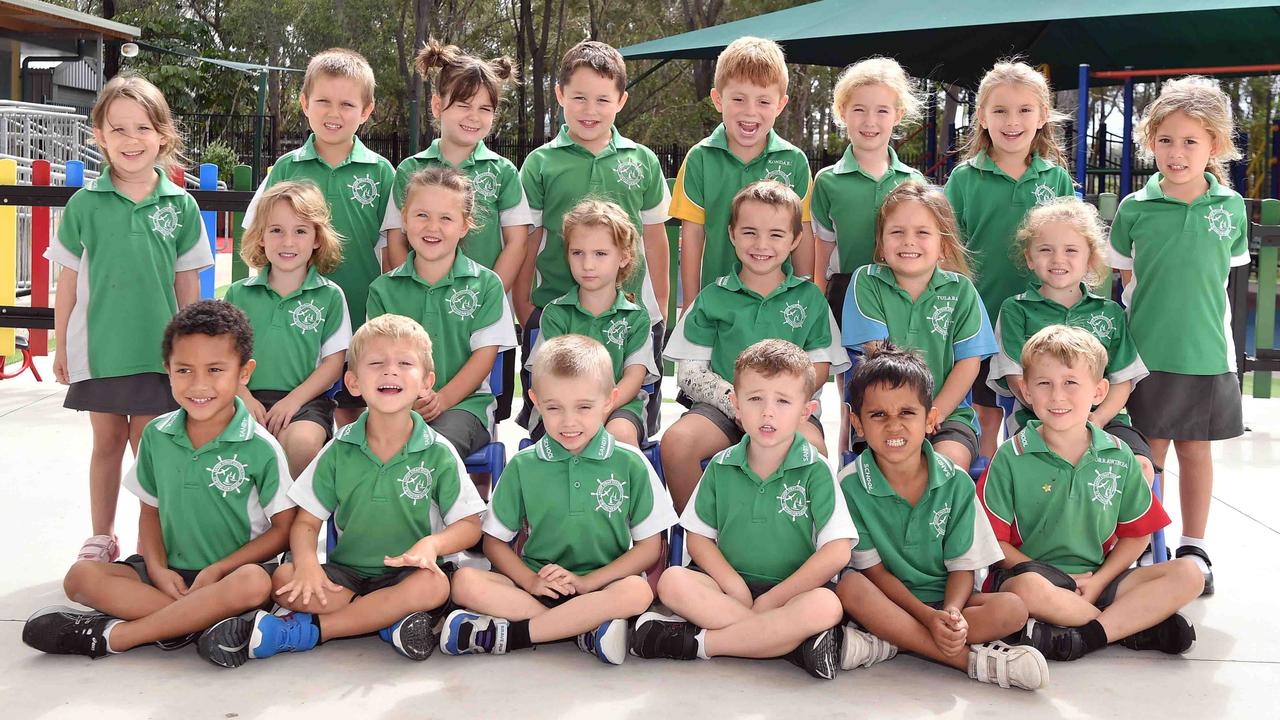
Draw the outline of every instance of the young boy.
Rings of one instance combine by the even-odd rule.
[[[368,404],[358,421],[339,430],[289,491],[300,510],[289,537],[293,562],[282,564],[272,577],[275,602],[292,612],[282,617],[259,611],[227,620],[211,628],[201,640],[211,662],[229,667],[280,653],[307,651],[324,641],[375,632],[408,659],[425,660],[434,649],[436,616],[429,612],[446,603],[452,565],[439,559],[475,545],[481,535],[479,514],[484,507],[455,450],[429,427],[411,407],[432,385],[431,341],[420,325],[408,318],[388,314],[368,321],[352,338],[345,384]],[[316,547],[321,526],[326,520],[337,523],[338,542],[323,565],[318,562]]]
[[[735,257],[727,229],[734,195],[749,183],[763,179],[779,180],[805,199],[803,213],[804,226],[800,241],[792,254],[792,270],[797,277],[813,276],[814,247],[809,220],[810,169],[805,153],[773,132],[774,122],[787,104],[788,73],[782,49],[774,41],[753,37],[742,37],[729,44],[717,58],[713,88],[709,96],[724,121],[706,138],[690,150],[677,174],[670,206],[670,216],[681,219],[681,257],[682,309],[687,309],[702,289],[731,272]]]
[[[179,410],[154,418],[143,432],[136,461],[123,484],[141,500],[139,554],[113,564],[79,560],[66,575],[63,586],[69,599],[96,609],[91,613],[57,605],[36,612],[23,627],[23,642],[44,652],[100,657],[150,643],[171,651],[191,643],[204,630],[218,621],[270,603],[272,558],[284,550],[295,509],[287,494],[291,483],[284,451],[266,429],[256,423],[236,394],[253,372],[251,327],[243,312],[223,301],[201,301],[185,307],[172,318],[163,334],[163,360]]]
[[[822,295],[815,285],[791,273],[784,263],[802,237],[801,200],[791,189],[775,181],[756,181],[736,194],[731,205],[730,232],[738,259],[733,272],[706,289],[682,317],[666,350],[666,358],[678,361],[677,377],[682,391],[693,401],[690,410],[665,432],[660,449],[666,480],[677,509],[682,512],[701,473],[701,461],[742,440],[744,431],[730,398],[735,360],[746,347],[765,338],[787,339],[803,348],[815,364],[817,378],[824,384],[830,370],[839,373],[849,366],[848,356],[840,344],[834,321]],[[826,452],[817,415],[809,414],[799,430],[821,455]]]
[[[569,333],[544,342],[534,360],[532,396],[547,432],[536,444],[518,453],[505,470],[484,523],[484,550],[497,573],[462,567],[454,577],[453,602],[468,609],[451,612],[441,634],[441,649],[448,654],[503,653],[576,636],[578,647],[608,664],[622,664],[628,647],[628,619],[647,610],[654,596],[642,573],[658,559],[662,545],[660,534],[677,520],[669,498],[654,470],[636,448],[617,443],[603,425],[617,394],[609,353],[597,340]],[[519,556],[509,544],[526,524],[529,532]]]
[[[458,236],[440,228],[452,192],[460,194],[463,208],[471,208],[474,191],[465,175],[453,168],[437,166],[419,172],[410,183],[405,208],[405,232],[412,250],[403,265],[374,280],[369,287],[367,313],[370,319],[389,313],[413,317],[434,333],[431,348],[435,373],[421,400],[413,406],[434,431],[447,439],[464,459],[490,442],[496,402],[488,380],[498,353],[516,347],[514,325],[500,277],[493,271],[481,266],[458,250]],[[455,221],[471,224],[471,217],[459,217]]]
[[[1129,447],[1089,422],[1090,410],[1105,397],[1109,386],[1103,375],[1107,360],[1106,350],[1087,330],[1054,324],[1034,334],[1023,347],[1021,358],[1026,396],[1038,418],[1000,446],[978,487],[978,494],[1005,556],[988,581],[992,589],[1013,593],[1024,599],[1031,617],[1021,639],[1054,660],[1073,660],[1115,641],[1135,650],[1156,649],[1175,655],[1187,651],[1195,641],[1195,629],[1177,610],[1200,594],[1204,579],[1192,560],[1180,559],[1145,567],[1131,568],[1147,544],[1150,534],[1171,522],[1157,499],[1153,496]]]
[[[919,356],[886,344],[874,343],[851,379],[852,423],[868,447],[841,475],[842,490],[860,537],[836,590],[847,613],[866,629],[846,625],[841,666],[846,670],[887,660],[901,648],[959,670],[980,682],[1033,690],[1047,686],[1048,676],[1044,657],[1034,648],[1008,645],[998,640],[1024,627],[1028,609],[1019,597],[1010,593],[974,594],[974,572],[1004,558],[977,500],[967,471],[959,468],[925,441],[927,428],[937,421],[938,409],[933,406],[933,377]]]
[[[708,658],[720,655],[756,658],[785,657],[817,678],[832,679],[840,668],[838,626],[842,612],[830,581],[849,560],[851,542],[858,538],[830,467],[798,430],[817,407],[812,398],[818,378],[808,353],[788,341],[773,339],[759,342],[746,349],[735,361],[731,399],[746,435],[742,441],[713,458],[680,519],[694,565],[668,568],[659,579],[658,597],[676,616],[646,613],[637,622],[632,652],[640,657],[681,659]]]
[[[336,48],[316,54],[307,65],[299,101],[312,133],[303,146],[282,156],[259,187],[241,225],[249,228],[259,197],[269,187],[284,180],[309,180],[319,187],[330,207],[332,227],[343,240],[342,262],[328,277],[340,286],[346,298],[353,333],[364,321],[369,283],[386,269],[382,257],[386,242],[385,228],[400,226],[390,199],[396,173],[388,160],[366,148],[356,135],[360,126],[368,120],[374,109],[375,76],[366,59],[354,51]],[[337,408],[335,417],[338,427],[354,422],[364,404],[344,387],[336,395]]]

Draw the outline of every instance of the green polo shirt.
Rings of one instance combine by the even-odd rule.
[[[435,379],[434,390],[438,392],[461,370],[476,350],[497,345],[499,353],[516,346],[514,322],[500,278],[492,270],[482,267],[460,252],[456,252],[450,271],[437,283],[429,284],[418,275],[414,267],[416,253],[411,250],[405,263],[374,281],[368,289],[368,317],[372,318],[385,314],[403,315],[418,321],[431,337]],[[487,376],[476,391],[454,407],[474,415],[487,427],[492,427],[495,401]]]
[[[657,157],[650,149],[620,135],[615,126],[608,146],[595,155],[572,140],[565,125],[556,137],[530,153],[520,171],[521,180],[533,218],[533,226],[544,230],[538,251],[532,301],[540,309],[575,286],[565,254],[562,229],[564,216],[580,202],[589,197],[605,199],[618,204],[630,217],[639,234],[645,226],[665,223],[668,218],[669,192]],[[661,322],[662,317],[644,259],[644,245],[641,241],[638,268],[625,287],[641,300],[653,323]]]
[[[842,342],[845,347],[857,353],[866,342],[888,339],[899,346],[917,349],[922,353],[934,379],[935,393],[939,392],[956,362],[968,358],[987,358],[998,350],[988,317],[976,290],[969,278],[954,272],[936,269],[925,291],[915,301],[899,286],[891,268],[876,264],[859,267],[852,277],[844,308]],[[967,398],[945,419],[967,423],[977,431],[974,413]]]
[[[597,340],[608,350],[612,361],[615,382],[620,381],[625,368],[636,365],[644,366],[646,373],[643,384],[655,383],[660,377],[654,357],[650,320],[644,308],[628,300],[623,293],[619,292],[613,305],[598,316],[594,315],[580,304],[578,290],[573,290],[549,304],[544,310],[537,338],[524,367],[531,372],[534,358],[545,341],[564,334],[580,334]],[[637,396],[620,408],[631,412],[643,420],[648,393],[642,389]],[[535,408],[530,428],[537,424],[537,412]]]
[[[924,177],[919,171],[901,162],[892,147],[888,147],[889,165],[882,177],[875,178],[861,168],[850,145],[837,163],[819,171],[813,182],[811,215],[814,236],[820,240],[834,245],[826,277],[837,273],[850,274],[859,267],[874,262],[875,228],[877,215],[888,193],[906,180],[913,179],[924,182]]]
[[[345,297],[337,284],[320,275],[314,267],[310,267],[301,286],[283,298],[269,285],[270,266],[266,266],[257,275],[232,283],[223,298],[245,312],[253,328],[254,354],[257,365],[249,383],[249,389],[291,392],[308,378],[323,359],[334,353],[345,351],[350,344],[351,332]]]
[[[989,317],[997,315],[1002,302],[1025,288],[1030,274],[1021,258],[1014,258],[1011,249],[1018,227],[1029,210],[1036,206],[1074,193],[1073,181],[1067,170],[1035,154],[1026,172],[1019,179],[1010,178],[984,151],[957,166],[946,183],[945,193],[952,206],[963,238],[974,259],[976,284]]]
[[[399,222],[397,211],[390,201],[396,173],[388,160],[365,147],[357,136],[348,158],[334,168],[329,165],[316,152],[313,134],[303,146],[282,156],[260,186],[244,217],[243,227],[249,226],[262,193],[277,182],[309,180],[321,190],[330,209],[332,226],[342,239],[343,255],[341,264],[327,276],[339,285],[345,294],[353,331],[364,323],[368,284],[381,274],[381,254],[386,243],[385,229]]]
[[[1156,172],[1144,187],[1130,195],[1120,205],[1110,232],[1110,259],[1113,267],[1134,272],[1123,294],[1135,343],[1150,370],[1191,375],[1214,375],[1237,371],[1226,286],[1230,268],[1249,264],[1248,232],[1249,220],[1241,195],[1221,185],[1211,173],[1204,174],[1210,186],[1205,194],[1189,204],[1165,195],[1160,186],[1162,176]]]
[[[673,360],[709,361],[712,372],[726,380],[731,380],[736,360],[743,350],[761,340],[773,338],[788,340],[805,350],[813,362],[831,363],[831,372],[839,374],[849,367],[848,355],[840,345],[838,331],[822,292],[811,282],[788,273],[780,285],[764,297],[746,287],[740,280],[741,264],[735,264],[733,273],[721,278],[698,294],[692,305],[680,319],[664,351],[664,357]]]
[[[1144,479],[1133,452],[1123,442],[1089,423],[1091,446],[1074,467],[1049,448],[1039,433],[1040,421],[1034,420],[999,447],[976,491],[998,540],[1011,544],[1032,559],[1048,563],[1068,573],[1095,572],[1120,538],[1147,536],[1171,522]]]
[[[65,336],[69,378],[72,383],[90,379],[165,372],[160,350],[165,326],[178,309],[174,285],[176,273],[210,267],[214,262],[201,214],[194,199],[157,169],[158,186],[138,203],[114,188],[109,168],[104,168],[100,176],[79,190],[68,200],[57,229],[57,241],[50,244],[43,257],[76,272],[76,300],[69,316]]]
[[[634,447],[619,444],[602,426],[579,454],[574,455],[548,436],[516,454],[503,472],[482,527],[487,534],[509,543],[523,526],[529,527],[521,557],[527,567],[536,572],[548,564],[557,564],[581,577],[613,562],[638,542],[670,528],[677,520],[668,492],[642,453]]]
[[[399,556],[424,537],[441,532],[448,526],[486,509],[453,446],[429,427],[417,413],[411,413],[413,428],[406,444],[385,464],[371,451],[366,433],[367,410],[355,423],[341,427],[294,484],[289,494],[301,509],[322,520],[335,518],[339,541],[327,559],[350,568],[369,578],[398,570],[383,565],[384,556]]]
[[[1011,396],[1006,377],[1012,375],[1022,376],[1021,356],[1023,345],[1033,335],[1048,326],[1058,324],[1084,328],[1099,340],[1108,353],[1105,375],[1110,384],[1131,381],[1135,384],[1149,374],[1129,332],[1124,309],[1116,303],[1093,293],[1081,282],[1082,297],[1070,309],[1044,297],[1040,291],[1041,284],[1038,278],[1032,280],[1026,291],[1008,299],[1002,305],[996,328],[996,337],[1000,350],[992,359],[988,385],[1000,395]],[[1015,410],[1009,432],[1011,436],[1036,415],[1015,400]],[[1121,424],[1130,425],[1129,415],[1122,410],[1113,419]]]
[[[851,517],[859,532],[859,539],[852,553],[851,566],[863,571],[880,563],[924,604],[944,601],[948,573],[963,571],[977,571],[1003,559],[1004,555],[976,498],[973,482],[966,470],[957,467],[945,456],[935,453],[930,443],[924,442],[923,451],[928,468],[927,487],[914,506],[898,494],[883,475],[871,450],[866,450],[840,474],[840,482]]]
[[[722,122],[709,136],[690,149],[678,172],[672,193],[670,211],[672,217],[702,225],[705,234],[699,286],[704,288],[732,270],[736,257],[728,232],[733,197],[750,183],[765,179],[776,180],[789,186],[804,200],[802,218],[805,223],[810,220],[809,200],[811,178],[808,160],[802,151],[770,130],[764,150],[749,162],[743,163],[729,148],[727,133]]]
[[[532,218],[515,165],[509,160],[487,148],[483,142],[479,142],[468,157],[455,168],[467,175],[474,191],[473,217],[476,224],[461,241],[459,249],[485,267],[493,268],[504,246],[502,231],[503,227],[532,225]],[[454,167],[443,158],[439,147],[441,141],[437,137],[427,149],[403,160],[396,170],[393,196],[394,216],[388,215],[389,229],[403,229],[402,214],[409,181],[416,172],[435,166]]]
[[[781,465],[768,478],[760,478],[748,465],[747,456],[750,436],[714,456],[704,472],[679,520],[684,529],[715,541],[726,560],[747,582],[778,583],[789,577],[826,543],[841,538],[856,542],[858,536],[830,467],[816,449],[798,432]]]
[[[272,516],[296,505],[289,497],[291,484],[288,461],[280,445],[264,427],[255,422],[240,399],[235,397],[235,413],[224,430],[216,438],[195,449],[186,430],[187,412],[181,409],[159,416],[147,424],[142,435],[135,462],[122,483],[145,504],[157,508],[169,568],[198,571],[227,557],[270,528]]]

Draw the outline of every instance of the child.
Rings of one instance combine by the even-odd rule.
[[[1015,263],[1011,248],[1018,226],[1028,209],[1057,197],[1073,195],[1073,185],[1060,142],[1058,124],[1063,117],[1053,109],[1052,93],[1045,77],[1021,61],[998,62],[983,78],[979,86],[975,119],[965,149],[965,160],[952,171],[945,188],[965,243],[975,261],[976,285],[988,317],[996,316],[1004,300],[1026,288],[1028,276],[1021,263]],[[981,428],[980,455],[990,458],[996,449],[1002,415],[993,392],[986,385],[990,364],[984,361],[971,391]]]
[[[55,378],[69,386],[63,407],[89,412],[94,439],[89,471],[92,536],[85,541],[77,559],[110,562],[120,557],[114,527],[122,459],[126,443],[137,453],[142,430],[155,416],[176,409],[159,352],[165,325],[178,309],[195,301],[199,294],[199,271],[214,263],[198,207],[190,195],[167,178],[167,167],[180,164],[183,144],[164,97],[156,87],[141,77],[122,73],[104,86],[91,113],[94,140],[109,162],[101,175],[73,195],[62,214],[57,242],[51,243],[44,257],[60,265],[55,303]]]
[[[1124,406],[1134,385],[1148,374],[1131,337],[1122,306],[1089,290],[1099,277],[1107,276],[1104,252],[1103,227],[1094,207],[1074,197],[1059,198],[1030,210],[1018,231],[1014,251],[1020,251],[1034,276],[1025,292],[1004,300],[995,328],[1000,352],[992,358],[988,384],[996,394],[1015,397],[1015,412],[1007,419],[1006,432],[1010,438],[1035,416],[1028,408],[1019,360],[1025,340],[1050,324],[1071,325],[1089,330],[1108,350],[1106,373],[1109,387],[1106,399],[1089,416],[1092,423],[1124,441],[1134,452],[1149,485],[1154,477],[1150,447],[1142,433],[1132,427]]]
[[[374,281],[369,288],[368,318],[390,313],[416,318],[433,333],[432,354],[436,375],[413,407],[434,430],[447,439],[464,459],[490,441],[496,402],[487,382],[499,352],[515,347],[514,325],[499,277],[458,250],[458,243],[474,225],[474,192],[466,176],[451,167],[432,166],[415,174],[408,182],[403,212],[404,228],[412,249],[403,265]]]
[[[812,232],[817,239],[814,280],[825,292],[833,314],[840,324],[847,288],[853,271],[874,261],[875,223],[879,209],[889,191],[907,179],[925,180],[920,172],[900,162],[890,142],[896,137],[897,128],[920,122],[922,102],[915,84],[894,59],[874,57],[856,63],[840,75],[834,89],[833,115],[837,124],[846,128],[849,144],[842,158],[835,165],[822,169],[814,178],[812,201]]]
[[[340,378],[351,333],[346,301],[340,286],[321,275],[330,272],[341,262],[341,242],[329,223],[329,209],[320,191],[310,182],[284,181],[263,192],[254,218],[242,240],[241,255],[247,265],[258,270],[256,276],[232,283],[224,298],[246,312],[253,326],[259,365],[249,384],[241,387],[238,394],[255,419],[279,439],[288,457],[291,477],[299,475],[333,434],[333,401],[326,393]]]
[[[221,620],[270,603],[272,558],[284,549],[296,509],[287,495],[291,482],[284,453],[270,433],[255,421],[235,393],[254,371],[253,338],[247,318],[233,306],[221,301],[201,301],[188,306],[172,318],[162,336],[162,356],[179,410],[151,420],[143,432],[137,458],[124,483],[140,500],[139,553],[116,563],[80,559],[65,576],[64,589],[69,599],[96,609],[93,613],[60,606],[43,609],[30,617],[23,628],[23,642],[43,652],[101,657],[151,643],[169,651],[190,644],[204,629]],[[202,643],[198,649],[206,656],[210,649]]]
[[[1054,324],[1030,337],[1021,353],[1025,392],[1037,417],[1000,447],[978,486],[978,495],[1005,556],[988,581],[990,589],[1014,593],[1024,600],[1031,617],[1021,639],[1052,660],[1073,660],[1115,641],[1135,650],[1157,649],[1174,655],[1187,651],[1195,640],[1194,627],[1176,611],[1201,593],[1204,580],[1193,562],[1185,559],[1131,569],[1152,534],[1170,521],[1143,478],[1130,448],[1088,421],[1092,408],[1106,396],[1108,383],[1103,377],[1108,353],[1087,330]]]
[[[731,400],[734,363],[746,347],[765,338],[788,339],[803,348],[815,364],[816,375],[824,384],[830,370],[838,373],[848,368],[848,356],[839,344],[835,324],[817,286],[792,274],[784,264],[802,237],[802,202],[795,192],[779,182],[757,180],[736,194],[731,207],[730,234],[738,259],[734,272],[709,285],[679,321],[666,352],[666,358],[678,361],[677,378],[681,388],[693,401],[691,409],[664,433],[660,449],[665,477],[677,509],[682,512],[701,474],[701,461],[741,441],[745,431]],[[822,455],[826,450],[818,417],[807,412],[799,431]]]
[[[496,573],[462,567],[454,577],[453,602],[463,607],[447,616],[441,636],[441,650],[451,655],[481,653],[500,654],[576,636],[577,646],[607,664],[620,665],[627,655],[628,620],[649,608],[654,596],[642,573],[658,560],[663,544],[660,534],[677,521],[669,497],[653,469],[638,449],[617,442],[603,425],[618,396],[611,357],[600,342],[570,333],[544,342],[534,360],[532,395],[547,431],[535,445],[516,454],[505,470],[484,523],[484,550]],[[509,545],[524,526],[529,530],[520,555]]]
[[[927,432],[934,449],[966,471],[979,450],[973,412],[966,397],[979,371],[981,361],[998,350],[987,314],[968,274],[967,255],[946,197],[940,189],[912,180],[899,185],[886,197],[877,220],[876,264],[860,267],[853,276],[844,308],[842,344],[855,353],[867,342],[888,339],[899,345],[921,351],[933,375],[937,395],[932,399],[941,422],[931,422]]]
[[[368,408],[354,424],[343,427],[294,484],[289,495],[301,508],[289,537],[292,559],[273,573],[274,600],[291,613],[281,617],[260,611],[229,619],[211,628],[202,641],[223,651],[209,660],[229,667],[284,652],[304,652],[325,641],[375,632],[403,656],[421,662],[435,649],[437,616],[430,612],[446,602],[453,565],[440,559],[474,545],[480,538],[480,513],[484,507],[457,453],[412,410],[413,403],[432,387],[433,373],[431,340],[419,324],[404,316],[388,315],[371,318],[352,338],[346,386],[365,399]],[[337,523],[338,542],[322,565],[317,558],[317,538],[324,521]]]
[[[1212,493],[1213,473],[1211,441],[1237,437],[1243,433],[1242,410],[1225,288],[1230,268],[1250,264],[1247,235],[1249,222],[1241,196],[1229,188],[1223,162],[1240,157],[1234,146],[1230,101],[1216,85],[1202,78],[1191,77],[1167,83],[1138,126],[1139,143],[1154,155],[1159,172],[1121,203],[1111,230],[1111,264],[1126,277],[1124,296],[1137,349],[1152,372],[1128,400],[1135,426],[1150,438],[1154,464],[1162,467],[1171,442],[1177,451],[1183,530],[1176,556],[1192,558],[1203,574],[1206,594],[1213,594],[1214,586],[1205,537]]]
[[[631,651],[639,657],[685,659],[727,656],[766,658],[785,656],[815,677],[832,680],[840,668],[838,629],[842,610],[829,581],[849,561],[851,541],[858,537],[828,464],[798,430],[817,407],[812,398],[818,383],[815,364],[803,349],[785,340],[769,339],[750,346],[735,360],[731,399],[746,434],[742,440],[713,458],[680,519],[694,565],[666,569],[658,582],[658,598],[676,615],[644,614],[638,619]]]
[[[731,206],[736,193],[751,182],[767,179],[780,181],[805,199],[803,211],[804,231],[792,257],[792,270],[797,277],[813,276],[813,241],[809,226],[810,168],[803,152],[774,133],[773,125],[787,103],[788,75],[784,53],[776,42],[754,37],[741,37],[729,44],[717,58],[711,100],[724,121],[707,137],[690,150],[677,174],[671,201],[671,216],[683,220],[680,239],[681,256],[682,310],[688,309],[701,290],[731,272],[735,257],[728,231]]]
[[[302,147],[281,156],[259,188],[242,222],[246,229],[252,224],[261,194],[270,186],[286,180],[310,180],[321,190],[330,206],[332,226],[342,240],[342,261],[328,276],[344,291],[353,333],[364,321],[369,283],[392,265],[381,256],[386,242],[384,230],[398,224],[390,198],[396,172],[385,158],[366,148],[356,135],[360,126],[370,118],[374,108],[375,77],[366,59],[355,51],[333,48],[313,56],[307,65],[299,101],[312,133]],[[353,423],[364,404],[343,387],[335,396],[337,425]]]
[[[843,670],[891,659],[900,647],[959,670],[980,682],[1036,690],[1049,684],[1045,658],[1034,648],[1007,645],[999,639],[1022,629],[1028,617],[1024,601],[1010,593],[974,594],[974,572],[1004,558],[976,497],[966,469],[957,467],[925,442],[926,428],[937,421],[931,371],[917,355],[886,343],[870,350],[852,376],[851,391],[854,425],[869,447],[841,473],[842,490],[860,537],[836,590],[847,613],[867,630],[846,625],[842,653]]]
[[[649,437],[643,415],[648,393],[641,388],[659,375],[654,359],[648,313],[621,289],[636,267],[639,255],[637,234],[625,212],[615,204],[607,201],[588,199],[580,203],[565,216],[563,234],[569,266],[578,287],[548,305],[541,319],[540,334],[530,354],[536,358],[544,342],[558,336],[571,333],[585,335],[601,343],[609,353],[618,390],[616,399],[606,413],[605,429],[619,442],[636,447]],[[542,433],[540,421],[535,412],[531,430],[536,440]],[[533,359],[525,364],[531,371]]]

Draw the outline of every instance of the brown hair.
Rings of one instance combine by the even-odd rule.
[[[130,100],[142,107],[157,134],[166,141],[160,147],[157,161],[167,168],[181,167],[187,161],[184,155],[185,143],[163,93],[153,84],[141,76],[126,72],[113,77],[101,90],[90,114],[91,125],[104,134],[107,128],[106,116],[111,104],[120,99]]]
[[[729,227],[734,228],[738,223],[741,206],[746,202],[753,201],[789,211],[792,217],[791,228],[794,236],[799,237],[803,228],[802,216],[803,204],[798,195],[788,186],[773,180],[759,180],[748,185],[738,192],[732,200]]]
[[[931,212],[939,229],[941,250],[940,268],[971,277],[968,250],[961,241],[957,222],[953,210],[942,189],[911,178],[899,185],[887,195],[877,215],[874,254],[877,262],[884,262],[884,245],[883,236],[887,217],[897,206],[912,202],[920,204]]]
[[[1097,211],[1092,205],[1074,196],[1065,196],[1035,207],[1026,214],[1016,233],[1012,249],[1016,257],[1030,259],[1030,245],[1046,225],[1056,222],[1066,224],[1086,242],[1089,255],[1086,263],[1087,271],[1083,281],[1091,287],[1097,287],[1101,281],[1110,277],[1105,250],[1105,229]]]
[[[409,200],[415,190],[437,187],[458,193],[462,196],[464,217],[475,228],[474,205],[474,189],[468,177],[457,169],[442,165],[432,165],[413,174],[407,183],[401,212],[406,218],[409,208]]]
[[[533,358],[531,370],[532,381],[535,392],[541,378],[551,376],[563,379],[576,379],[594,376],[607,392],[616,386],[612,361],[607,349],[597,340],[580,334],[565,334],[547,340],[540,345],[537,353]]]
[[[420,77],[433,80],[433,93],[445,101],[441,109],[446,109],[456,102],[470,99],[482,90],[488,91],[495,113],[502,100],[502,92],[507,82],[517,79],[517,73],[513,62],[508,56],[501,56],[487,62],[463,52],[456,46],[443,44],[431,37],[415,57],[415,67]]]
[[[838,126],[843,126],[843,116],[850,100],[850,96],[855,89],[870,85],[882,85],[893,91],[897,98],[897,108],[904,114],[897,127],[918,123],[922,116],[923,103],[918,85],[914,80],[907,76],[900,64],[895,59],[880,57],[871,57],[858,62],[845,70],[839,77],[833,91],[833,118]]]
[[[738,357],[734,365],[733,384],[737,387],[745,371],[753,371],[769,379],[784,375],[801,379],[803,383],[805,399],[812,397],[817,387],[816,370],[812,361],[803,349],[791,342],[779,339],[766,339],[749,346]]]
[[[384,338],[397,342],[406,342],[412,344],[421,363],[424,373],[434,372],[434,364],[432,356],[432,342],[426,330],[415,320],[404,316],[392,314],[385,314],[369,319],[353,334],[348,351],[349,368],[354,372],[369,343],[376,338]]]
[[[317,54],[310,59],[303,77],[302,94],[310,97],[315,81],[321,76],[351,79],[360,86],[364,107],[373,103],[376,86],[376,80],[372,69],[365,57],[359,53],[352,50],[341,48],[331,48]]]
[[[253,217],[243,236],[240,255],[247,266],[257,269],[265,268],[269,263],[265,250],[264,236],[269,223],[269,216],[276,203],[283,202],[289,205],[295,215],[304,221],[313,224],[319,247],[315,248],[307,262],[323,274],[331,273],[342,261],[342,240],[332,227],[329,206],[320,190],[311,181],[285,181],[274,185],[265,190],[256,205]]]
[[[733,41],[718,55],[714,76],[714,86],[721,92],[729,82],[736,80],[766,88],[778,86],[782,95],[786,95],[789,82],[785,56],[781,47],[774,41],[756,37],[746,36]]]
[[[557,78],[558,85],[562,88],[566,86],[575,72],[580,69],[586,68],[605,78],[613,81],[619,94],[625,92],[627,80],[627,72],[624,59],[614,47],[602,42],[591,40],[585,40],[570,48],[562,58]]]
[[[619,268],[616,283],[619,288],[635,274],[640,257],[639,244],[639,235],[631,219],[621,207],[611,201],[593,198],[587,198],[580,202],[564,216],[562,231],[564,250],[567,262],[573,232],[579,228],[590,227],[604,228],[608,231],[616,248],[629,257],[628,263]],[[628,300],[632,299],[628,293]]]
[[[1103,378],[1108,359],[1107,351],[1097,338],[1085,329],[1060,324],[1047,326],[1030,337],[1023,346],[1020,358],[1020,363],[1025,374],[1037,357],[1046,355],[1055,359],[1069,367],[1082,360],[1087,363],[1093,380],[1099,380]]]
[[[1031,154],[1038,154],[1043,158],[1065,168],[1069,165],[1060,140],[1061,131],[1060,124],[1067,117],[1054,109],[1052,91],[1045,77],[1027,64],[1016,59],[999,61],[983,76],[978,89],[975,116],[970,127],[968,137],[963,148],[963,158],[967,160],[976,156],[981,152],[990,150],[992,143],[989,131],[983,127],[978,118],[989,102],[992,91],[1001,85],[1018,85],[1031,90],[1035,95],[1037,104],[1045,120],[1044,126],[1037,131],[1031,145],[1026,161],[1030,162]]]
[[[1230,101],[1215,81],[1204,77],[1192,75],[1165,83],[1158,97],[1146,110],[1136,129],[1136,140],[1145,155],[1151,156],[1159,126],[1172,114],[1181,112],[1200,122],[1222,152],[1211,155],[1206,169],[1216,177],[1220,184],[1229,187],[1230,183],[1225,162],[1239,159],[1242,155],[1233,143],[1233,121]]]

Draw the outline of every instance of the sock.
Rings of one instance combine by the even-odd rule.
[[[321,615],[317,613],[313,613],[311,616],[311,624],[316,628],[317,638],[317,645],[321,644],[326,641],[321,624]]]
[[[1095,619],[1084,625],[1077,627],[1085,643],[1087,653],[1101,649],[1108,644],[1107,635],[1103,626]]]
[[[123,620],[116,620],[106,625],[103,632],[104,641],[108,652],[113,654],[117,654],[121,651],[117,651],[111,648],[110,636],[115,626],[119,624]]]
[[[530,638],[529,620],[524,620],[520,621],[510,621],[508,628],[508,641],[507,650],[511,651],[530,648],[533,644]]]
[[[1208,548],[1206,540],[1202,538],[1195,538],[1183,535],[1180,539],[1180,546],[1195,546],[1208,553]],[[1199,568],[1203,575],[1208,575],[1210,571],[1208,567],[1200,557],[1192,555],[1190,558]]]
[[[696,647],[697,649],[697,657],[700,659],[710,659],[706,652],[706,630],[704,629],[698,631],[695,636]]]

